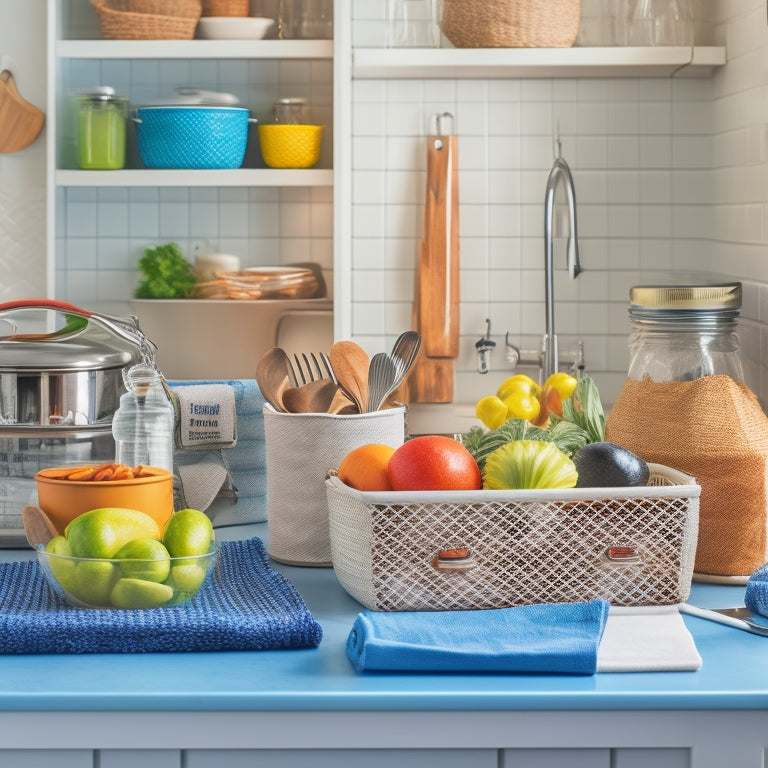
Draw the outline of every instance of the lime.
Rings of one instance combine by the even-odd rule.
[[[161,542],[151,538],[137,538],[124,545],[115,555],[115,559],[126,560],[119,564],[120,576],[159,582],[165,581],[170,571],[170,556],[167,549]]]
[[[197,556],[205,554],[210,550],[215,537],[211,521],[205,513],[195,509],[187,508],[174,513],[165,528],[162,541],[172,557],[180,557]]]
[[[190,562],[178,564],[172,566],[170,576],[166,583],[170,585],[179,592],[190,594],[194,594],[200,587],[205,579],[207,570],[204,562]]]
[[[110,602],[110,594],[116,573],[116,569],[112,563],[101,560],[84,560],[77,563],[69,592],[76,598],[86,604],[96,606],[108,606]]]
[[[71,557],[71,550],[68,540],[63,536],[56,536],[49,541],[46,547],[46,552],[53,555],[45,559],[53,575],[64,590],[71,592],[72,585],[76,563]]]
[[[142,538],[161,539],[161,532],[157,523],[151,516],[137,510],[120,508],[100,508],[85,513],[72,520],[65,529],[65,535],[70,543],[72,554],[77,557],[102,558],[112,558],[120,548],[133,539]]]
[[[173,597],[173,589],[167,585],[136,578],[121,578],[116,581],[111,593],[111,601],[113,606],[119,608],[156,608],[166,603]]]

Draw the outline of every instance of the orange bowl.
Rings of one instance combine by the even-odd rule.
[[[51,468],[42,470],[35,475],[39,505],[52,521],[58,533],[62,535],[68,523],[76,517],[90,510],[108,507],[118,507],[138,510],[152,516],[163,531],[174,510],[172,473],[162,468],[150,467],[142,468],[147,476],[122,480],[82,481],[60,479],[50,476],[59,474],[65,469],[72,471],[75,467],[65,468]]]

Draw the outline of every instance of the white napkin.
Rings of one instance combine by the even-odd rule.
[[[684,623],[677,606],[632,607],[611,607],[598,653],[597,672],[695,671],[701,667],[702,661],[691,635]]]

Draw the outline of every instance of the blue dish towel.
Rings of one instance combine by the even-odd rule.
[[[768,617],[768,564],[765,564],[756,570],[749,578],[746,586],[745,595],[745,606],[754,613],[763,616]]]
[[[527,605],[500,609],[468,611],[406,612],[391,613],[363,611],[356,618],[346,644],[347,654],[357,671],[499,672],[526,673],[594,674],[597,669],[597,654],[610,606],[604,599],[589,602]]]
[[[191,601],[175,607],[131,610],[73,608],[51,591],[37,560],[0,564],[0,654],[183,652],[312,648],[321,643],[322,631],[293,585],[269,565],[262,540],[253,538],[245,541],[222,542],[216,568]]]

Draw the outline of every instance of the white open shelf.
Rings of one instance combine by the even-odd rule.
[[[365,48],[353,50],[352,77],[359,79],[402,78],[434,79],[439,78],[479,78],[622,77],[668,77],[674,74],[704,77],[709,76],[715,68],[726,64],[726,49],[718,46],[688,47],[664,47],[485,48],[481,49]]]
[[[202,58],[223,59],[333,59],[333,40],[235,40],[231,41],[209,40],[61,40],[56,43],[56,57],[61,58],[84,59],[194,59]]]
[[[55,174],[55,185],[61,187],[145,187],[149,186],[168,187],[313,187],[333,185],[333,171],[328,169],[245,169],[223,170],[173,170],[151,169],[132,169],[109,171],[57,170]]]

